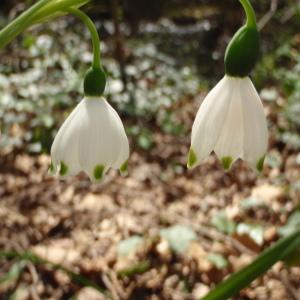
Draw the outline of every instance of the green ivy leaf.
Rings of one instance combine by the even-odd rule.
[[[197,236],[193,229],[187,226],[183,225],[175,225],[166,229],[162,229],[160,232],[160,235],[167,240],[172,250],[177,253],[182,253],[186,251],[192,241],[197,239]]]
[[[149,150],[153,145],[153,137],[151,132],[147,130],[142,130],[138,137],[137,142],[139,146],[140,147],[145,150]]]
[[[240,235],[246,234],[247,235],[260,246],[263,244],[264,240],[264,230],[262,226],[261,225],[253,224],[240,223],[237,227],[237,233]]]
[[[261,201],[261,199],[251,196],[253,197],[249,197],[241,201],[240,205],[242,209],[248,210],[252,208],[255,208],[262,207],[266,206],[264,202]]]
[[[279,234],[283,236],[289,235],[290,234],[296,229],[300,226],[300,210],[296,210],[298,211],[293,212],[288,219],[287,224],[278,229]]]
[[[213,225],[220,231],[229,234],[231,234],[235,232],[236,226],[235,222],[231,220],[228,218],[227,217],[224,212],[222,212],[213,216],[212,221],[212,225]]]
[[[120,241],[117,248],[117,252],[119,256],[126,256],[130,254],[131,253],[135,252],[139,245],[143,242],[143,238],[139,236],[135,235],[127,239]]]
[[[213,253],[209,255],[208,254],[207,259],[211,262],[212,262],[214,266],[218,269],[223,269],[227,267],[228,266],[228,262],[224,256],[220,254]]]

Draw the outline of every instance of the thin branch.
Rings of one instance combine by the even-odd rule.
[[[288,276],[285,274],[287,273],[283,274],[279,273],[277,276],[284,285],[286,289],[290,295],[293,299],[294,300],[300,300],[300,298],[299,291],[293,286],[289,280]]]
[[[270,4],[270,8],[268,12],[259,20],[258,25],[259,30],[263,29],[265,26],[272,18],[276,12],[278,7],[278,0],[272,0]]]
[[[213,241],[216,240],[227,243],[231,244],[235,249],[241,253],[246,253],[252,256],[256,256],[258,254],[253,251],[247,247],[245,246],[237,240],[214,229],[214,228],[210,227],[205,224],[195,224],[188,219],[178,214],[174,213],[170,215],[167,216],[171,216],[172,221],[178,220],[183,223],[193,228],[200,234],[209,238]]]
[[[296,4],[289,7],[284,11],[280,21],[283,25],[285,23],[295,16],[296,13],[299,12],[300,8],[300,1],[298,1],[295,3]]]
[[[102,280],[110,292],[113,300],[120,300],[120,299],[119,295],[115,288],[114,285],[111,281],[107,274],[102,274],[101,279],[102,277]]]

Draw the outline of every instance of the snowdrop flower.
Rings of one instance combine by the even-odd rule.
[[[56,136],[51,149],[51,154],[52,160],[51,171],[58,174],[63,177],[70,175],[74,175],[81,171],[85,171],[92,181],[100,180],[109,168],[120,169],[121,172],[126,171],[126,166],[129,155],[129,143],[121,120],[117,113],[109,103],[102,97],[85,97],[77,106],[65,121],[59,130]]]
[[[248,76],[242,78],[225,75],[221,81],[213,88],[204,100],[196,116],[192,129],[191,147],[189,155],[188,167],[195,167],[213,151],[214,151],[221,160],[225,169],[229,169],[231,165],[236,159],[240,158],[249,162],[252,167],[261,170],[265,153],[266,153],[268,136],[267,126],[262,104],[258,94]]]
[[[268,142],[268,133],[266,120],[260,98],[248,75],[255,65],[259,52],[259,36],[257,28],[254,10],[248,0],[240,0],[244,8],[247,15],[247,23],[237,31],[226,50],[225,57],[225,75],[221,81],[211,90],[204,100],[196,116],[192,129],[191,146],[188,159],[188,169],[196,166],[213,151],[214,151],[221,160],[225,169],[229,169],[234,161],[240,158],[245,160],[254,168],[261,171],[263,167],[263,164]]]
[[[50,167],[50,171],[63,177],[70,175],[74,175],[81,171],[85,171],[93,182],[101,180],[109,168],[119,169],[124,174],[127,170],[127,163],[129,155],[129,145],[123,124],[118,114],[102,95],[104,93],[106,82],[106,75],[99,63],[95,66],[94,64],[87,72],[84,79],[84,99],[79,103],[60,128],[54,140],[51,150],[51,154],[52,162]]]

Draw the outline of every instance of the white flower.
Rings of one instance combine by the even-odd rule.
[[[229,169],[232,163],[239,158],[246,160],[254,168],[261,170],[268,143],[268,135],[266,119],[264,113],[262,104],[259,96],[249,77],[232,77],[225,75],[221,81],[214,87],[206,97],[197,113],[192,129],[191,145],[188,162],[188,167],[191,168],[196,166],[213,151],[214,151],[221,160],[225,169]]]
[[[89,176],[92,181],[100,180],[109,168],[120,169],[121,172],[126,170],[126,166],[129,155],[129,143],[121,120],[117,113],[107,101],[102,97],[85,97],[76,107],[63,124],[59,130],[54,140],[51,150],[52,163],[50,169],[54,173],[59,173],[60,176],[74,175],[81,171],[85,171]]]

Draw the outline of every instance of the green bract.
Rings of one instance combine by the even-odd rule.
[[[237,77],[243,77],[247,76],[251,72],[254,67],[259,55],[259,34],[257,29],[255,12],[254,11],[249,0],[239,0],[243,7],[246,14],[247,18],[246,24],[238,30],[235,34],[227,47],[224,60],[225,66],[225,73],[230,76]]]
[[[102,96],[104,92],[106,84],[106,75],[102,67],[92,67],[86,72],[84,80],[84,92],[85,96]]]
[[[244,77],[248,75],[254,67],[259,55],[259,35],[258,31],[256,27],[250,27],[246,25],[238,30],[230,42],[226,50],[225,57],[225,74],[236,77]]]

